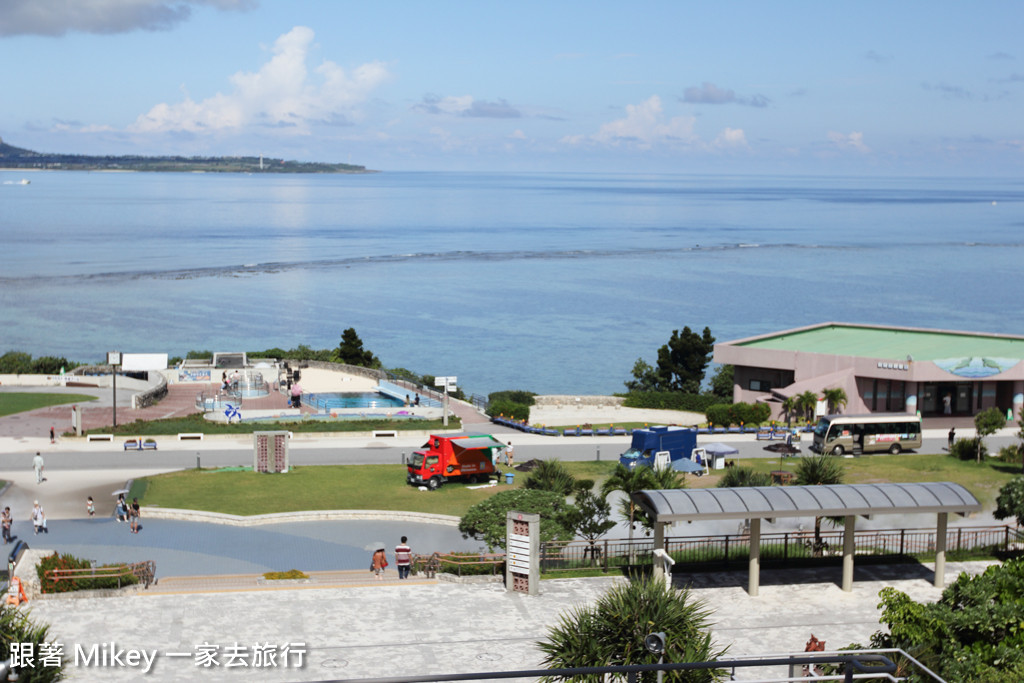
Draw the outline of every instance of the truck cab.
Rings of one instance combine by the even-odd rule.
[[[656,426],[644,429],[633,430],[630,448],[620,456],[619,462],[631,469],[640,466],[663,468],[670,466],[672,462],[684,458],[689,458],[697,445],[696,429],[673,426]]]
[[[421,449],[414,452],[407,466],[407,483],[416,486],[425,486],[434,491],[447,481],[460,481],[475,482],[489,480],[491,474],[497,471],[495,465],[498,459],[498,454],[506,445],[489,435],[452,434],[454,435],[431,435],[428,441]]]

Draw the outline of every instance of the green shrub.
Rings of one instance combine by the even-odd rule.
[[[514,403],[518,403],[531,406],[535,404],[535,393],[523,390],[504,390],[491,393],[488,397],[489,402],[502,401],[509,401]]]
[[[487,413],[492,417],[502,416],[506,418],[522,421],[529,421],[530,407],[528,404],[515,402],[504,398],[503,400],[491,401],[488,406]]]
[[[631,392],[625,395],[624,406],[633,408],[677,410],[704,413],[709,406],[720,403],[722,399],[710,394],[689,394],[678,392]]]
[[[292,580],[309,579],[309,576],[300,570],[293,569],[285,572],[267,572],[263,574],[263,578],[267,580]]]
[[[1012,463],[1021,463],[1022,459],[1024,459],[1024,446],[1017,444],[1005,446],[1000,449],[997,457],[1001,462]]]
[[[33,620],[20,608],[0,603],[0,660],[6,661],[14,643],[33,643],[32,651],[38,656],[42,643],[52,643],[56,638],[51,634],[49,625],[39,623]],[[21,683],[48,683],[63,679],[63,666],[66,658],[62,657],[60,666],[42,666],[38,659],[35,667],[27,667],[17,670]]]
[[[524,487],[529,489],[552,491],[567,497],[575,488],[575,478],[562,463],[556,460],[545,460],[540,462],[526,481]]]
[[[705,416],[708,423],[718,427],[727,427],[733,423],[732,404],[716,404],[708,407],[705,411]]]
[[[91,569],[92,563],[88,560],[75,557],[69,554],[60,555],[56,553],[43,558],[37,566],[37,574],[40,580],[41,592],[46,593],[61,593],[81,590],[108,589],[138,583],[138,578],[131,574],[126,574],[119,577],[102,577],[64,578],[58,581],[52,580],[47,574],[50,570],[59,569]],[[117,564],[108,564],[97,568],[119,567],[124,566]]]
[[[719,488],[771,486],[771,479],[769,473],[759,472],[755,472],[752,468],[746,467],[731,467],[726,469],[723,477],[717,485]]]
[[[962,438],[956,439],[950,452],[950,455],[964,461],[977,459],[980,438],[975,437],[973,438]],[[983,459],[987,454],[987,448],[982,440],[980,447],[980,454]]]

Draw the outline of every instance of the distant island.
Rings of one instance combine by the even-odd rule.
[[[7,144],[0,138],[0,168],[12,169],[61,170],[174,172],[263,173],[373,173],[363,166],[350,164],[289,161],[259,156],[243,157],[128,156],[93,156],[34,152]]]

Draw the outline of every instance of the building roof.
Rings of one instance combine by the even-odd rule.
[[[643,490],[634,494],[633,499],[657,522],[671,523],[680,521],[822,516],[838,517],[850,515],[901,514],[940,512],[963,514],[981,511],[981,503],[960,484],[948,482],[749,487],[710,489]]]
[[[809,327],[801,328],[730,342],[731,346],[847,356],[902,360],[910,356],[914,360],[936,360],[957,357],[983,357],[1013,359],[1024,359],[1024,337],[979,333],[862,325],[829,322]]]

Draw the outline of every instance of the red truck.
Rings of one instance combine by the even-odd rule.
[[[431,435],[422,450],[415,451],[408,465],[407,483],[417,486],[426,485],[429,489],[434,490],[447,481],[458,480],[474,482],[489,480],[491,474],[496,471],[495,465],[499,451],[506,447],[503,443],[489,435],[454,434],[454,435]]]

